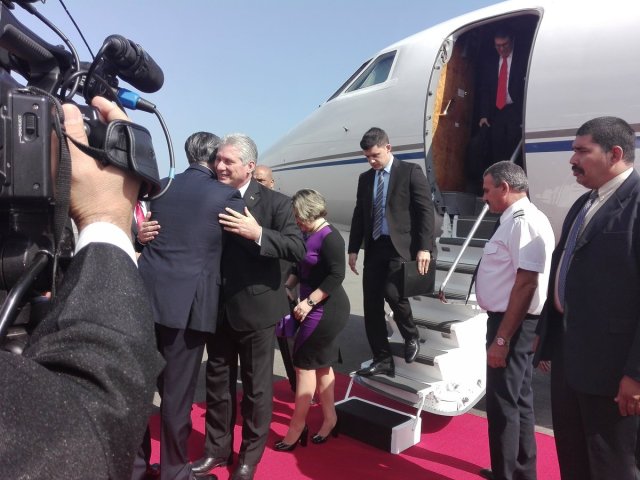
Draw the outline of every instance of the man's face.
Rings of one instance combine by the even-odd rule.
[[[391,158],[391,145],[388,144],[384,146],[375,146],[367,150],[364,150],[363,152],[367,159],[371,167],[376,170],[381,170],[385,168]]]
[[[494,37],[494,45],[498,53],[501,57],[506,58],[510,55],[513,49],[513,45],[511,39],[508,37]]]
[[[266,169],[258,167],[254,170],[253,178],[264,186],[270,189],[274,188],[274,180],[270,172]]]
[[[593,142],[591,135],[576,136],[572,146],[574,152],[570,160],[571,167],[577,182],[583,186],[590,189],[596,189],[600,187],[616,175],[611,171],[614,163],[612,160],[613,152],[605,152],[599,144]]]
[[[494,180],[491,174],[486,174],[483,179],[483,199],[489,206],[490,213],[501,213],[505,211],[507,207],[506,198],[507,189],[505,181],[497,187],[494,184]]]
[[[215,170],[219,181],[235,188],[241,188],[250,178],[255,166],[255,162],[249,162],[246,166],[242,162],[239,153],[236,147],[231,145],[223,145],[217,152],[215,163]]]

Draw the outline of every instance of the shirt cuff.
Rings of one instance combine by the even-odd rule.
[[[89,244],[94,242],[101,243],[107,243],[115,246],[123,250],[132,260],[137,267],[137,262],[135,253],[132,242],[128,235],[121,229],[112,223],[104,222],[97,222],[89,224],[79,234],[78,240],[76,244],[75,255],[83,248]]]

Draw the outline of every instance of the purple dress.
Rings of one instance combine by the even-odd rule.
[[[293,362],[296,367],[304,369],[314,369],[327,367],[340,360],[340,352],[336,339],[348,321],[350,310],[349,300],[342,286],[342,282],[345,276],[345,245],[341,234],[329,224],[306,237],[307,254],[298,265],[298,275],[300,283],[300,298],[305,298],[318,287],[328,294],[327,298],[315,306],[301,323],[297,333],[294,345]]]

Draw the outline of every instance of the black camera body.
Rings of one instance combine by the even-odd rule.
[[[30,268],[35,258],[45,252],[51,258],[56,257],[55,265],[63,266],[73,255],[74,235],[69,223],[55,239],[54,230],[59,231],[56,221],[56,191],[54,167],[59,143],[67,140],[57,136],[55,127],[60,103],[69,101],[80,85],[88,84],[83,92],[86,102],[94,95],[115,96],[112,90],[117,86],[118,62],[129,65],[141,58],[146,63],[123,74],[159,89],[163,80],[162,72],[139,46],[119,36],[111,36],[112,42],[101,49],[112,55],[124,53],[111,64],[98,55],[88,71],[76,56],[62,47],[49,44],[32,32],[15,18],[10,11],[14,3],[2,0],[0,9],[0,301],[4,293],[10,296],[30,273]],[[158,170],[149,132],[141,126],[125,122],[103,123],[95,109],[89,106],[79,106],[84,119],[89,143],[88,153],[105,164],[114,165],[139,176],[146,186],[146,193],[156,193],[160,185]],[[19,311],[27,298],[51,290],[54,280],[53,261],[28,278],[29,288],[20,292],[20,306],[9,306]],[[6,300],[0,310],[0,343],[7,330],[7,323],[28,323],[21,316],[15,321],[16,313],[8,321]],[[143,75],[146,65],[156,68],[150,80]],[[17,72],[28,81],[24,87],[10,73]]]

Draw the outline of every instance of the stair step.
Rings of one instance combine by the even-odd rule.
[[[398,375],[391,377],[384,375],[374,375],[366,378],[367,383],[378,383],[397,388],[399,389],[419,396],[432,386],[428,383],[424,383],[413,379]],[[363,383],[359,380],[363,377],[359,377],[358,382]]]
[[[396,454],[420,442],[421,424],[421,418],[412,416],[408,414],[355,397],[351,397],[342,401],[336,402],[335,406],[340,428],[340,432],[358,440],[388,452]]]
[[[435,360],[438,356],[445,355],[449,352],[446,351],[432,348],[421,345],[420,352],[414,361],[425,365],[434,366],[435,364]],[[404,359],[404,349],[405,347],[403,343],[394,342],[390,342],[390,346],[391,352],[394,357],[399,357]]]
[[[451,334],[453,324],[462,323],[462,320],[451,320],[439,322],[437,321],[418,318],[413,318],[416,325],[435,331],[442,333]]]

